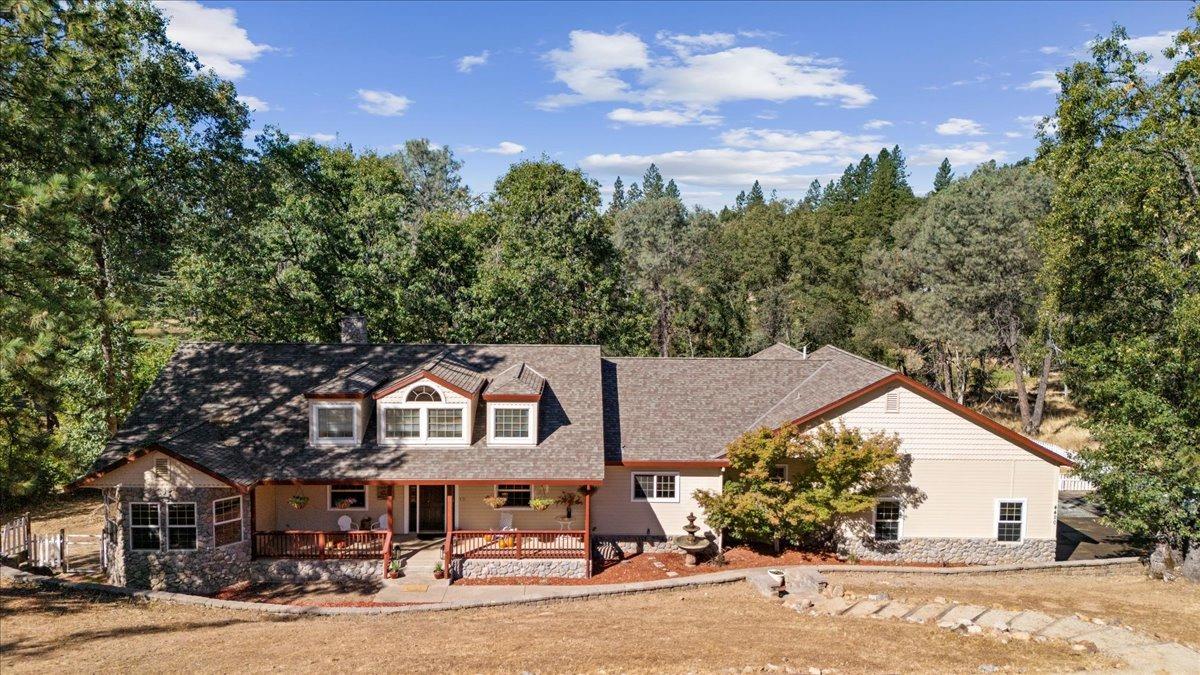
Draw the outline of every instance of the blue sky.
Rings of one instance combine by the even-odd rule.
[[[989,158],[1012,162],[1033,153],[1035,121],[1054,110],[1054,73],[1082,54],[1088,41],[1117,23],[1126,26],[1135,46],[1157,56],[1150,69],[1167,66],[1159,53],[1187,19],[1188,3],[932,3],[928,4],[510,3],[421,4],[411,3],[157,2],[171,20],[169,35],[196,53],[204,64],[233,82],[254,110],[253,128],[275,125],[290,134],[388,152],[408,138],[424,137],[449,146],[465,164],[463,175],[475,193],[485,193],[512,162],[544,155],[583,169],[608,191],[615,176],[636,180],[652,160],[679,182],[687,202],[718,208],[756,178],[785,197],[799,197],[813,177],[825,180],[865,153],[899,143],[909,158],[911,181],[918,192],[928,191],[936,165],[947,155],[960,173]]]

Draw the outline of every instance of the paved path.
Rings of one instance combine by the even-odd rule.
[[[1056,559],[1073,561],[1144,555],[1150,552],[1126,534],[1100,522],[1101,510],[1088,500],[1088,493],[1076,492],[1061,492],[1059,498],[1058,511]]]

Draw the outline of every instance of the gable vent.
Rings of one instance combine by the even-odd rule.
[[[170,472],[170,460],[167,458],[159,457],[154,459],[154,465],[153,472],[156,477],[161,479],[165,479],[169,478]]]
[[[899,412],[900,402],[898,390],[893,390],[888,392],[885,399],[885,411],[889,413],[894,413]]]

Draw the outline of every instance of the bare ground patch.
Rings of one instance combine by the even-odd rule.
[[[536,605],[408,615],[340,617],[292,617],[100,598],[77,593],[7,587],[1,589],[0,671],[11,672],[138,670],[157,672],[301,669],[305,671],[484,672],[591,672],[602,670],[629,672],[707,672],[774,665],[806,672],[809,667],[835,668],[843,672],[976,672],[982,664],[1023,671],[1098,669],[1119,665],[1103,656],[1073,653],[1066,645],[1002,643],[992,639],[969,638],[925,626],[872,620],[832,619],[800,615],[759,597],[743,583],[698,589]]]

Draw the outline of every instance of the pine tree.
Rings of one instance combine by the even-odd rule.
[[[745,209],[747,200],[747,196],[745,190],[739,192],[735,199],[735,207],[737,211],[741,211]]]
[[[760,182],[756,180],[752,186],[746,201],[746,205],[749,207],[765,205],[766,201]]]
[[[625,192],[621,178],[618,176],[615,181],[613,187],[613,192],[610,205],[610,211],[614,212],[618,212],[623,209],[626,204],[626,199]]]
[[[665,187],[662,175],[656,165],[652,163],[644,174],[642,184],[642,188],[646,198],[652,199],[664,196]]]
[[[820,205],[822,197],[822,187],[818,179],[814,179],[811,183],[802,203],[810,210],[814,210]]]
[[[933,185],[933,191],[938,192],[944,189],[950,185],[954,178],[951,165],[948,158],[944,158],[939,167],[934,178]]]
[[[667,184],[664,192],[667,197],[680,201],[681,201],[681,193],[674,180],[670,179]]]
[[[641,200],[643,196],[643,192],[642,189],[636,181],[630,184],[627,193],[627,197],[625,201],[625,206],[629,206]]]

